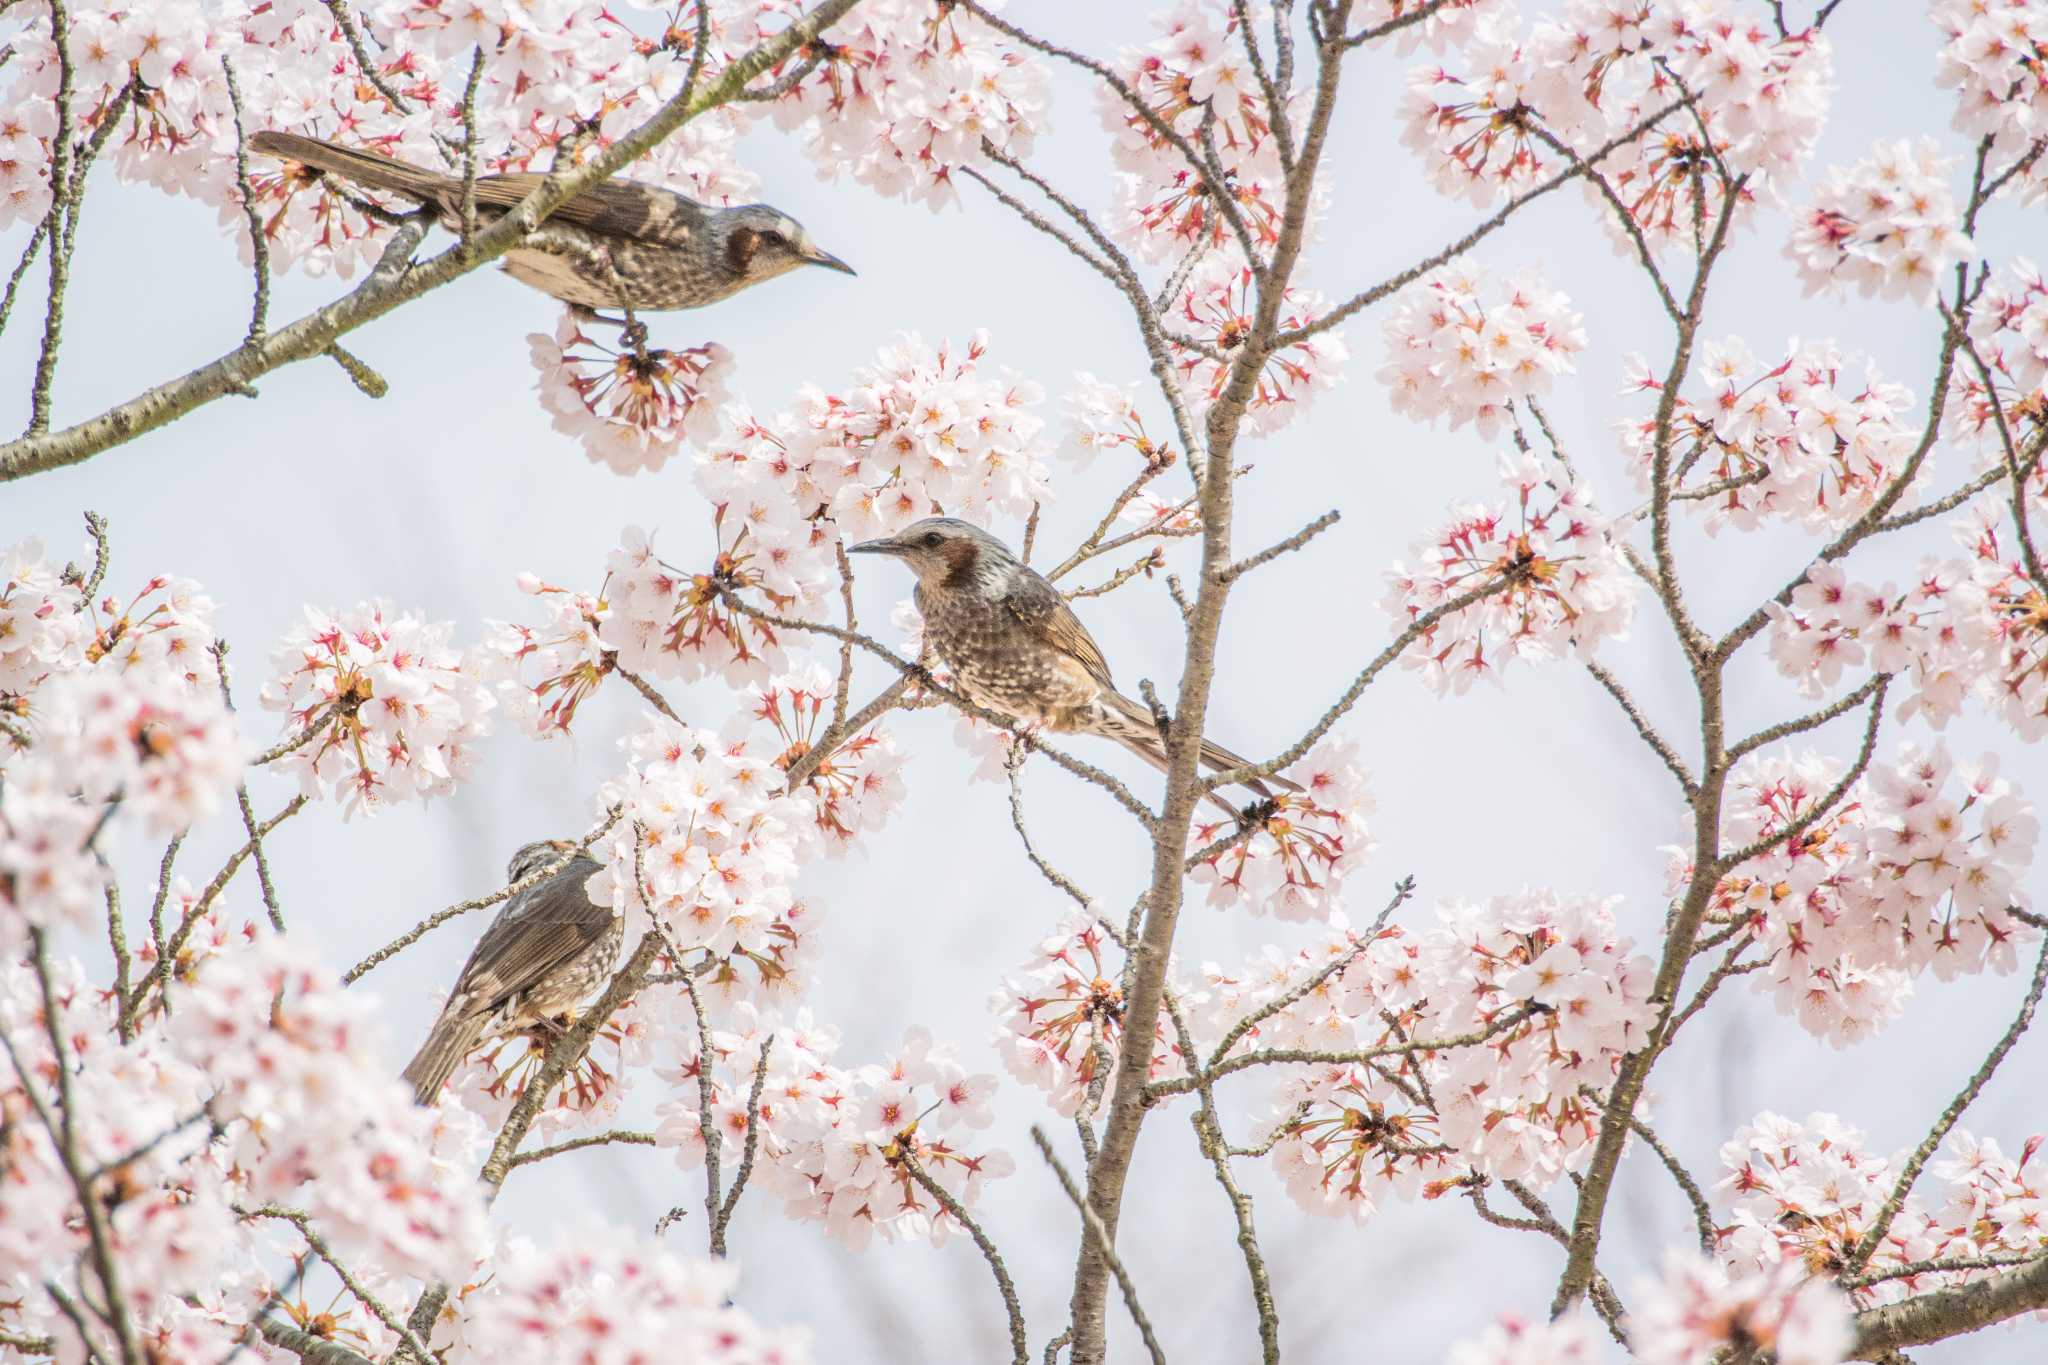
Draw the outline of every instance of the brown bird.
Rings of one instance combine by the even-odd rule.
[[[611,976],[621,945],[624,925],[612,909],[592,903],[583,883],[600,868],[598,862],[579,854],[548,878],[512,896],[475,945],[424,1044],[402,1073],[421,1104],[432,1103],[451,1072],[484,1039],[546,1024],[569,1011]],[[570,842],[553,840],[530,843],[516,851],[507,868],[508,884],[523,880],[575,848]]]
[[[816,247],[800,223],[766,204],[713,208],[664,188],[616,177],[599,183],[557,208],[528,241],[504,254],[503,268],[516,279],[584,311],[606,308],[658,311],[701,307],[802,266],[813,264],[853,275],[847,264]],[[251,138],[251,149],[305,167],[307,175],[326,172],[433,207],[451,231],[462,228],[462,179],[329,141],[267,130]],[[537,172],[478,176],[473,187],[478,220],[487,224],[528,196],[547,178]]]
[[[1152,712],[1118,692],[1101,650],[1059,591],[1045,578],[1019,560],[1000,540],[970,523],[946,516],[919,520],[896,535],[849,547],[852,553],[886,554],[904,560],[918,575],[914,596],[925,623],[926,637],[952,670],[957,688],[972,702],[1028,726],[1098,735],[1115,741],[1163,772],[1167,766],[1165,744]],[[1200,762],[1217,771],[1251,766],[1248,761],[1208,739],[1201,741]],[[1271,797],[1271,790],[1257,779],[1244,783],[1263,800]],[[1277,776],[1270,781],[1290,791],[1301,791],[1299,784]],[[1235,817],[1240,813],[1212,793],[1210,797]]]

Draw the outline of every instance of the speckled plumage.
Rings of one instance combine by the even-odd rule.
[[[612,910],[592,903],[583,886],[600,865],[580,853],[549,878],[512,896],[477,941],[425,1043],[403,1072],[420,1103],[431,1103],[457,1064],[483,1039],[534,1026],[569,1011],[611,977],[621,946],[624,924]],[[507,868],[507,883],[518,883],[574,847],[559,840],[527,844],[515,853]]]
[[[970,701],[1022,723],[1054,731],[1092,734],[1117,742],[1164,771],[1166,749],[1151,712],[1118,692],[1101,650],[1055,586],[1020,560],[997,538],[965,521],[937,516],[917,522],[895,536],[853,547],[858,552],[888,554],[906,561],[919,576],[914,595],[925,622],[926,639],[952,670],[957,687]],[[1205,738],[1201,752],[1202,763],[1219,770],[1248,766],[1248,761]],[[1246,784],[1263,798],[1271,792],[1257,780]],[[1295,783],[1276,778],[1275,783],[1296,790]]]
[[[704,306],[806,264],[816,264],[852,273],[843,263],[816,248],[800,224],[766,204],[713,208],[661,187],[615,178],[597,184],[558,208],[523,245],[504,254],[503,269],[514,278],[577,307],[662,311]],[[462,180],[326,140],[266,131],[251,139],[252,150],[434,206],[451,231],[461,227]],[[478,220],[487,224],[538,188],[546,177],[535,172],[477,176],[473,193]]]

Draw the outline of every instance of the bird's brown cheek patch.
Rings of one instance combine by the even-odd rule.
[[[761,234],[754,229],[741,228],[734,231],[728,238],[727,251],[729,268],[737,274],[745,275],[760,247]]]
[[[947,566],[947,572],[941,586],[950,589],[964,589],[972,584],[978,558],[978,547],[970,541],[956,540],[947,543],[940,552]]]

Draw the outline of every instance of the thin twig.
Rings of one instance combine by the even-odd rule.
[[[1165,1365],[1165,1357],[1150,1323],[1141,1306],[1131,1277],[1118,1256],[1099,1215],[1088,1205],[1076,1183],[1060,1161],[1044,1131],[1034,1123],[1030,1130],[1032,1138],[1069,1200],[1081,1215],[1085,1232],[1096,1244],[1117,1281],[1129,1312],[1154,1365]]]

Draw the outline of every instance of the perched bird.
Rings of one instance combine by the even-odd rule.
[[[904,560],[918,575],[914,596],[925,623],[926,638],[952,670],[958,690],[972,702],[1028,726],[1091,734],[1114,740],[1162,771],[1168,766],[1164,740],[1151,711],[1119,693],[1099,647],[1058,590],[1047,579],[1023,563],[998,539],[970,523],[947,517],[929,517],[894,535],[850,547],[850,552],[888,555]],[[1215,771],[1250,766],[1247,760],[1204,738],[1199,760]],[[1263,799],[1271,797],[1269,788],[1256,778],[1245,784]],[[1276,776],[1271,782],[1297,792],[1299,784]],[[1239,813],[1212,793],[1212,798],[1235,816]]]
[[[599,183],[556,209],[528,241],[504,254],[504,269],[516,279],[580,309],[617,308],[652,312],[701,307],[807,264],[854,274],[845,263],[815,246],[801,224],[767,204],[711,208],[664,188],[616,177]],[[267,130],[251,138],[252,150],[433,206],[450,230],[461,230],[463,192],[462,179],[336,143]],[[478,176],[473,188],[478,220],[486,224],[527,197],[546,177],[536,172]]]
[[[600,865],[580,853],[548,878],[512,896],[475,945],[424,1044],[402,1073],[421,1104],[431,1103],[454,1068],[483,1039],[541,1025],[569,1011],[611,976],[621,945],[623,926],[618,914],[589,900],[583,885]],[[553,840],[530,843],[516,851],[507,867],[508,884],[520,881],[575,848],[571,843]]]

